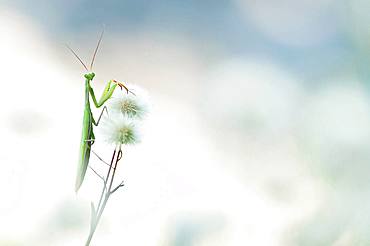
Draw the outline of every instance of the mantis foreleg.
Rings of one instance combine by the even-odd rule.
[[[117,84],[115,81],[111,80],[110,80],[105,87],[101,97],[100,98],[98,102],[97,100],[93,89],[90,85],[89,88],[89,90],[90,94],[95,106],[98,108],[102,106],[112,95],[117,86]],[[112,86],[110,85],[113,83],[114,83]]]

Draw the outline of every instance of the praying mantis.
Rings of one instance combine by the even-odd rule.
[[[99,108],[104,105],[107,100],[111,98],[117,86],[125,89],[128,94],[129,90],[124,84],[119,82],[115,80],[111,80],[107,83],[99,100],[97,100],[93,89],[91,86],[91,82],[94,80],[95,74],[92,70],[96,55],[100,45],[104,33],[104,29],[103,29],[93,55],[89,69],[74,51],[67,45],[67,47],[79,61],[83,66],[87,72],[84,76],[85,80],[85,99],[83,119],[82,135],[81,137],[79,158],[78,167],[75,185],[75,191],[78,192],[83,182],[90,159],[91,147],[95,140],[95,136],[93,130],[94,126],[98,126],[102,115],[107,109],[105,105],[97,121],[96,122],[94,118],[91,109],[90,100],[90,96],[95,107]]]

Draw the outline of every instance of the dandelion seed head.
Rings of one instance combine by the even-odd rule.
[[[126,92],[119,93],[116,97],[112,98],[110,105],[110,109],[114,112],[123,114],[123,116],[134,119],[143,119],[146,115],[148,111],[148,104],[146,98],[146,93],[141,89],[135,86],[129,85],[128,87],[130,92],[126,93]]]
[[[115,117],[109,118],[108,117],[104,118],[102,123],[101,132],[105,141],[110,144],[121,145],[119,144],[128,145],[136,144],[139,140],[139,135],[136,122],[130,118],[119,115],[115,115]]]

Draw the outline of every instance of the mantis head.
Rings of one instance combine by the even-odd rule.
[[[95,73],[91,72],[92,73],[88,73],[84,75],[85,78],[91,81],[91,79],[92,81],[95,76]]]

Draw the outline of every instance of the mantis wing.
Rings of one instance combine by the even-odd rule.
[[[75,191],[77,192],[81,186],[85,176],[89,161],[90,157],[92,141],[94,141],[94,136],[93,132],[92,119],[91,112],[89,107],[86,107],[84,111],[83,123],[83,127],[81,140],[80,147],[80,152],[78,168],[75,186]]]

